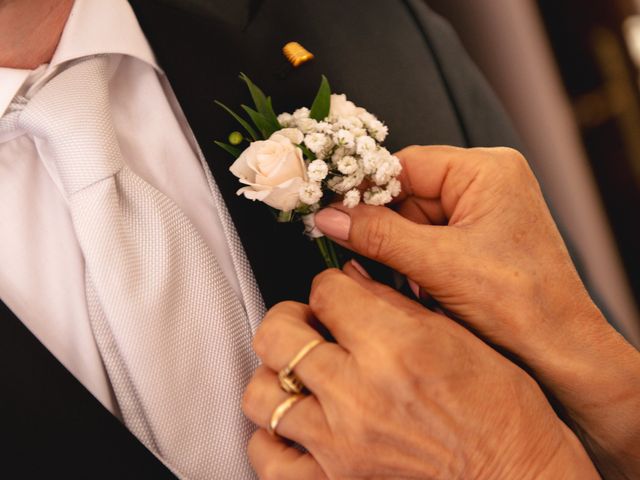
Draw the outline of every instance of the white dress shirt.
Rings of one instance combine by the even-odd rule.
[[[65,62],[89,55],[109,54],[122,59],[110,85],[113,118],[124,160],[133,171],[170,198],[185,212],[214,253],[232,287],[243,298],[238,278],[211,189],[216,188],[166,78],[156,64],[154,56],[127,0],[76,0],[56,51],[50,64],[41,66],[35,71],[0,68],[0,117],[4,115],[17,94],[30,99],[48,79],[65,67]],[[0,298],[59,360],[111,411],[117,415],[117,407],[91,330],[85,292],[84,259],[76,238],[64,192],[51,157],[45,146],[18,131],[0,135]]]

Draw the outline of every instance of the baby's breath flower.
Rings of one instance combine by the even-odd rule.
[[[388,134],[388,127],[382,123],[377,121],[378,125],[370,130],[372,133],[375,139],[379,142],[384,142]]]
[[[330,123],[325,121],[321,121],[316,124],[316,128],[317,132],[323,133],[329,135],[333,134],[333,125]]]
[[[398,179],[394,178],[389,181],[389,182],[386,187],[386,189],[390,196],[394,198],[398,196],[401,192],[401,183]]]
[[[372,174],[374,183],[379,186],[386,185],[389,181],[397,176],[401,171],[401,165],[398,158],[392,155],[385,149],[381,148],[378,153],[377,166],[374,173]]]
[[[309,205],[313,205],[317,203],[321,200],[323,194],[321,188],[319,184],[314,182],[309,182],[304,184],[303,184],[299,191],[300,201],[305,204]]]
[[[286,128],[294,125],[294,120],[293,116],[289,113],[283,113],[277,116],[277,118],[278,122],[281,126]]]
[[[357,189],[353,189],[344,194],[343,205],[348,208],[354,208],[360,203],[361,195],[360,191]]]
[[[356,138],[356,151],[359,155],[363,155],[376,149],[376,143],[374,139],[370,137],[365,135],[366,136],[360,136]]]
[[[356,158],[352,156],[348,155],[341,158],[337,163],[337,167],[339,171],[343,174],[348,175],[355,173],[359,166]]]
[[[384,205],[388,203],[392,200],[391,194],[386,190],[376,186],[369,189],[364,193],[363,197],[365,204],[369,205],[378,206]]]
[[[328,174],[329,170],[327,163],[322,160],[317,159],[311,162],[308,167],[308,176],[311,181],[316,182],[320,182],[326,178]]]
[[[295,120],[297,121],[297,120],[309,118],[310,112],[309,108],[303,107],[294,111],[293,115],[292,115]]]
[[[307,147],[310,150],[319,157],[324,157],[327,150],[331,148],[331,139],[323,133],[312,132],[314,133],[308,133],[305,137],[304,142]]]
[[[364,178],[364,174],[360,171],[356,171],[354,174],[346,176],[340,176],[338,175],[330,179],[327,183],[328,187],[335,192],[340,194],[344,194],[350,190],[359,186],[363,182]]]
[[[316,131],[318,122],[310,118],[303,117],[295,119],[295,126],[301,130],[305,134],[311,133]]]
[[[382,162],[384,162],[386,158],[385,154],[379,150],[375,150],[373,151],[367,151],[361,156],[362,160],[363,170],[366,175],[374,175],[380,166]]]
[[[347,130],[341,129],[334,134],[333,139],[334,143],[345,148],[352,148],[355,144],[355,138],[353,134]]]

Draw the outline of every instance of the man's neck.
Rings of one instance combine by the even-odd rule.
[[[0,67],[28,69],[33,69],[42,64],[50,61],[56,48],[74,2],[74,0],[0,0],[0,56]]]

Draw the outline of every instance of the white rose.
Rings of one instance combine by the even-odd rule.
[[[290,211],[296,208],[300,202],[299,190],[307,180],[306,168],[301,150],[294,145],[289,138],[276,132],[268,140],[253,142],[230,167],[230,171],[246,186],[237,191],[238,195],[243,195],[248,199],[261,201],[272,207],[282,211]]]

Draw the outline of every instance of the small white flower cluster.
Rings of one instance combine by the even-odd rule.
[[[300,189],[299,194],[301,203],[316,210],[326,188],[343,196],[343,204],[350,208],[357,206],[361,201],[369,205],[385,205],[400,193],[400,183],[397,178],[401,171],[400,161],[381,145],[388,135],[388,128],[372,114],[354,104],[343,95],[332,94],[329,116],[323,121],[317,121],[311,118],[309,109],[301,108],[292,113],[284,113],[278,116],[278,121],[284,128],[282,132],[296,144],[301,144],[317,158],[307,164],[307,181]]]

